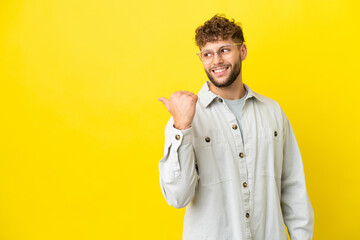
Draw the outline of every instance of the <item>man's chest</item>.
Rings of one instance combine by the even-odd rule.
[[[208,186],[235,179],[239,179],[256,178],[254,176],[271,175],[277,178],[281,177],[283,142],[283,121],[280,114],[274,109],[266,108],[254,104],[250,101],[244,108],[242,113],[241,122],[243,131],[241,132],[235,115],[225,106],[217,106],[197,111],[192,125],[193,131],[193,145],[199,172],[201,186]]]

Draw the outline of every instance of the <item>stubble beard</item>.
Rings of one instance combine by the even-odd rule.
[[[206,73],[209,79],[214,86],[218,88],[222,88],[227,87],[233,84],[239,75],[241,71],[241,61],[239,61],[239,62],[235,64],[233,69],[232,69],[230,74],[229,76],[224,83],[222,83],[216,82],[216,81],[209,71],[205,70]]]

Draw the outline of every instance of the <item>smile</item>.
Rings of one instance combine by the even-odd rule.
[[[228,65],[227,67],[223,67],[217,68],[211,70],[216,76],[220,76],[224,74],[225,74],[225,72],[229,69]]]

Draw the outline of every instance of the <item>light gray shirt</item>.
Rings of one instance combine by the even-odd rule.
[[[207,81],[198,94],[199,99],[196,106],[196,111],[191,129],[179,130],[173,127],[173,118],[170,119],[165,129],[165,147],[164,155],[159,164],[161,190],[168,204],[177,208],[187,207],[184,219],[183,240],[287,240],[286,226],[292,240],[311,240],[313,235],[314,213],[307,192],[301,155],[290,122],[276,101],[254,92],[245,84],[248,94],[245,98],[241,118],[241,123],[243,130],[244,144],[241,140],[241,135],[236,118],[223,99],[210,91]]]

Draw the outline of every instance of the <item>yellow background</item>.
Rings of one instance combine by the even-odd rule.
[[[360,239],[360,226],[359,89],[359,3],[354,0],[258,0],[244,1],[206,0],[161,1],[71,0],[0,1],[0,82],[0,240],[85,239],[181,239],[184,209],[178,210],[167,205],[160,191],[158,164],[163,155],[164,127],[170,115],[157,99],[161,96],[169,97],[175,90],[188,90],[196,93],[207,79],[201,63],[195,54],[198,50],[194,43],[194,29],[218,12],[242,23],[249,54],[243,65],[243,81],[255,91],[278,101],[289,118],[295,132],[303,158],[309,195],[315,211],[315,226],[314,239]]]

